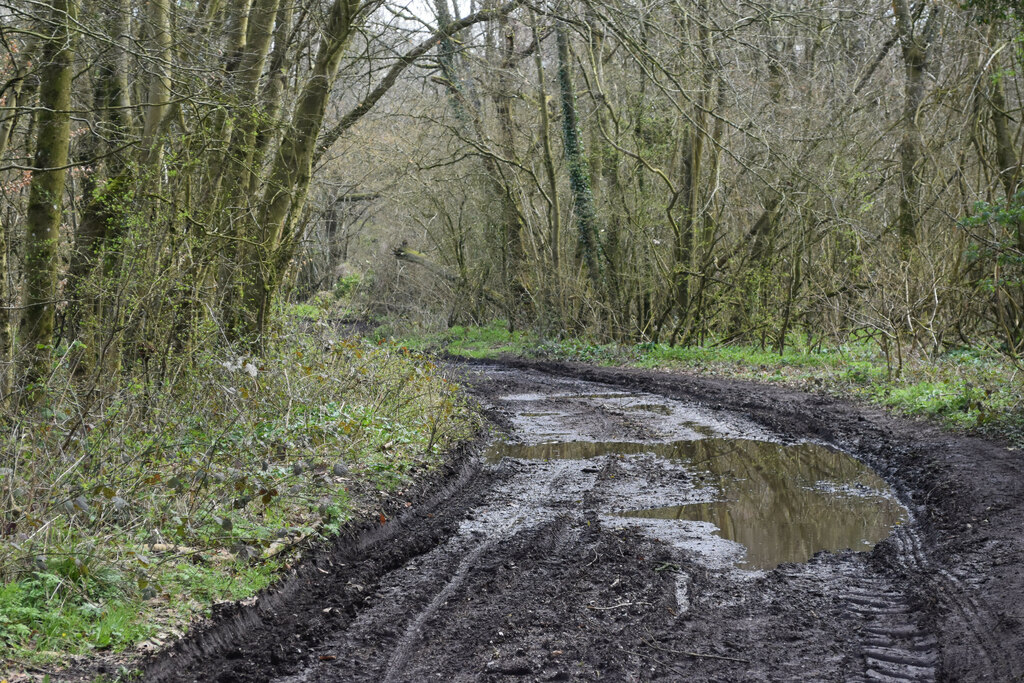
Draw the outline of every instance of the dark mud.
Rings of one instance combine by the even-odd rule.
[[[298,572],[253,605],[225,608],[215,621],[148,663],[146,680],[294,681],[799,680],[858,681],[1019,680],[1024,672],[1023,480],[1018,452],[828,398],[749,383],[563,364],[511,361],[503,366],[468,366],[464,376],[475,394],[501,411],[497,420],[526,440],[669,441],[715,435],[787,442],[808,441],[836,447],[865,461],[893,487],[913,517],[870,552],[818,553],[809,562],[784,564],[768,572],[740,571],[718,551],[663,538],[603,512],[633,476],[636,507],[655,508],[668,491],[700,488],[689,470],[603,456],[589,461],[553,460],[537,464],[510,459],[485,468],[472,451],[463,453],[416,497],[393,503],[387,523],[367,525],[307,560]],[[642,393],[636,401],[614,398]]]

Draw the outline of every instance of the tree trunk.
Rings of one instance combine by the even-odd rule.
[[[545,75],[537,28],[533,25],[533,40],[538,43],[534,57],[538,80],[538,94],[544,167],[548,183],[548,193],[546,197],[548,206],[549,244],[551,267],[549,274],[551,283],[551,297],[558,297],[557,290],[560,277],[560,263],[559,242],[561,230],[560,225],[560,212],[556,172],[551,144],[550,119],[548,108],[548,98],[545,85]],[[556,308],[560,311],[560,303]]]
[[[918,33],[907,0],[893,0],[897,31],[900,37],[905,70],[905,100],[903,116],[903,135],[900,147],[900,190],[897,229],[903,256],[907,258],[910,250],[917,242],[920,205],[921,175],[920,165],[923,153],[923,140],[919,117],[926,90],[925,77],[930,64],[932,49],[943,11],[941,6],[932,3],[924,28]]]
[[[158,138],[159,129],[170,106],[172,43],[169,0],[149,0],[149,21],[153,34],[151,38],[156,58],[149,86],[148,104],[143,127],[141,144],[142,150],[142,161],[145,166],[157,166],[162,158],[162,145]]]
[[[50,9],[50,18],[43,30],[47,33],[43,48],[40,75],[39,108],[37,112],[37,144],[26,219],[24,305],[19,334],[23,370],[21,374],[26,388],[32,383],[46,378],[51,369],[53,338],[57,293],[58,251],[60,233],[61,205],[67,170],[70,129],[70,102],[76,33],[70,29],[77,19],[77,0],[53,0]],[[40,394],[25,392],[28,403],[39,399]]]
[[[36,55],[37,39],[33,37],[26,41],[20,55],[13,59],[12,71],[4,75],[9,77],[8,84],[12,84],[8,90],[5,83],[5,91],[3,101],[3,110],[11,113],[5,114],[0,121],[0,158],[3,158],[12,137],[19,118],[18,114],[19,108],[30,67]]]
[[[684,202],[682,220],[678,221],[680,230],[675,243],[675,293],[678,321],[670,339],[670,345],[674,345],[679,334],[691,320],[691,290],[690,283],[694,257],[694,246],[699,236],[701,221],[700,196],[701,168],[707,131],[708,112],[711,106],[713,72],[710,45],[710,33],[702,18],[697,24],[695,42],[700,66],[700,93],[693,106],[688,128],[685,132],[680,161],[680,196]],[[679,18],[681,36],[689,36],[689,16]]]
[[[247,194],[257,190],[258,170],[262,165],[264,157],[276,133],[281,113],[283,97],[287,86],[287,75],[290,65],[288,57],[288,41],[292,28],[294,9],[293,3],[287,1],[283,6],[279,6],[273,37],[273,50],[270,56],[267,79],[261,94],[262,117],[258,124],[259,128],[254,145],[253,157],[251,161],[252,170],[246,190]]]
[[[3,220],[0,224],[0,410],[7,407],[12,388],[13,366],[13,344],[14,338],[11,320],[11,295],[10,281],[11,273],[8,267],[8,248],[9,244],[7,222]]]
[[[237,332],[253,341],[265,331],[272,295],[288,262],[294,244],[292,230],[306,197],[311,177],[311,164],[330,93],[343,54],[355,25],[360,7],[359,0],[335,0],[323,32],[312,72],[297,100],[291,123],[276,154],[261,203],[256,237],[257,247],[242,265],[246,269],[241,327]]]
[[[560,92],[563,117],[563,143],[568,166],[570,185],[573,193],[577,232],[577,258],[584,264],[589,278],[594,286],[595,291],[599,291],[599,267],[597,257],[597,229],[589,171],[580,135],[575,91],[572,75],[568,35],[564,22],[558,21],[555,30],[558,56]]]
[[[126,170],[122,155],[114,154],[103,164],[106,177],[111,178],[103,186],[84,192],[86,203],[77,226],[68,277],[69,304],[66,318],[73,327],[78,327],[90,311],[101,317],[100,302],[94,299],[84,300],[83,282],[96,266],[97,257],[110,242],[123,234],[125,174]],[[108,145],[103,143],[98,136],[87,157],[107,158],[109,152],[129,138],[133,127],[130,108],[130,92],[128,82],[128,58],[130,46],[130,0],[117,0],[117,5],[106,10],[105,28],[112,39],[112,46],[99,65],[94,100],[98,111],[104,112],[112,131]],[[99,178],[101,174],[97,168],[89,178]],[[95,351],[95,344],[87,341],[91,353]]]

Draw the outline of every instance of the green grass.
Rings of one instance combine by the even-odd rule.
[[[309,332],[282,332],[260,358],[215,351],[182,366],[170,381],[154,382],[139,377],[85,399],[72,377],[55,374],[45,410],[0,417],[0,520],[4,533],[0,548],[0,670],[16,670],[19,665],[58,662],[72,654],[129,649],[158,631],[179,631],[214,602],[246,598],[273,581],[302,548],[337,533],[348,520],[371,513],[381,491],[402,492],[421,474],[441,464],[446,449],[477,432],[481,420],[429,358],[390,342],[339,338],[322,325]]]
[[[535,339],[531,332],[523,331],[509,332],[507,322],[503,320],[497,320],[485,326],[454,326],[442,333],[427,333],[402,337],[399,343],[408,348],[430,353],[445,353],[474,358],[484,358],[495,357],[502,354],[522,354]]]
[[[970,349],[949,353],[936,358],[913,357],[906,360],[899,376],[895,376],[883,353],[867,341],[820,351],[788,350],[782,355],[747,346],[705,347],[678,349],[642,348],[632,365],[781,383],[812,391],[825,391],[882,405],[898,413],[933,418],[954,430],[978,432],[1005,439],[1019,446],[1024,444],[1024,405],[1021,392],[1022,380],[1020,370],[1006,359],[994,353]]]

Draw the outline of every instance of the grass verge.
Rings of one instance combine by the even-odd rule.
[[[395,344],[356,338],[340,338],[325,324],[311,324],[305,332],[281,335],[261,358],[213,352],[156,381],[137,377],[114,390],[83,392],[72,377],[54,374],[44,409],[2,417],[0,477],[0,680],[34,667],[58,665],[73,655],[155,648],[181,634],[190,620],[217,601],[244,599],[271,583],[303,547],[337,533],[350,518],[369,514],[382,497],[401,493],[418,474],[436,467],[449,447],[477,432],[481,423],[458,390],[428,358]]]

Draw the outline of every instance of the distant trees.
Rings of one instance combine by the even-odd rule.
[[[462,31],[453,42],[457,53],[435,63],[441,73],[455,61],[464,92],[505,92],[490,108],[481,99],[471,140],[443,112],[443,89],[404,92],[409,128],[430,124],[448,142],[420,160],[418,183],[447,188],[440,197],[409,191],[396,206],[382,199],[377,210],[397,223],[427,227],[417,246],[465,276],[451,294],[448,318],[480,314],[460,301],[466,291],[506,292],[494,313],[504,313],[518,297],[496,279],[504,263],[486,246],[497,211],[482,188],[466,184],[473,158],[502,160],[503,173],[514,171],[523,258],[519,281],[537,324],[554,333],[586,329],[600,336],[671,343],[742,339],[781,349],[795,332],[814,343],[870,336],[898,356],[908,346],[931,352],[981,336],[1009,351],[1018,346],[1003,330],[1018,325],[1016,286],[1019,230],[981,237],[975,203],[1011,202],[1020,185],[1022,51],[1014,47],[1019,25],[1007,11],[959,9],[946,3],[728,2],[689,0],[661,3],[593,0],[525,6],[511,13],[502,31],[534,60],[490,58],[499,43],[486,32]],[[398,239],[414,240],[418,229],[399,231]],[[461,225],[455,243],[449,225]],[[466,249],[477,259],[466,268]]]

